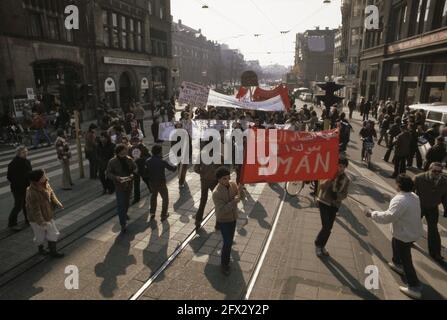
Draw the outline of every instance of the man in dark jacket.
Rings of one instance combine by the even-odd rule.
[[[154,117],[153,120],[153,122],[151,126],[151,131],[154,138],[155,143],[158,143],[163,142],[159,140],[159,119],[158,117]]]
[[[363,114],[363,121],[365,121],[369,120],[369,115],[371,108],[371,101],[367,101],[364,105]]]
[[[444,163],[447,156],[447,152],[446,147],[444,141],[444,137],[441,136],[436,139],[436,144],[431,148],[429,150],[426,155],[426,161],[424,167],[424,171],[428,171],[431,164],[435,162]]]
[[[412,124],[409,125],[409,130],[411,137],[410,151],[408,159],[407,164],[408,167],[412,167],[414,158],[416,155],[416,164],[418,168],[418,169],[422,169],[423,163],[422,157],[419,151],[418,145],[419,139],[419,134],[416,125],[412,123]]]
[[[7,178],[11,185],[11,191],[13,195],[14,199],[14,206],[10,214],[8,223],[8,227],[15,231],[19,231],[20,229],[17,225],[17,219],[19,213],[22,209],[27,223],[28,223],[25,200],[26,196],[26,190],[30,184],[29,177],[29,173],[32,172],[31,162],[27,159],[28,151],[25,147],[19,147],[16,153],[16,157],[8,164]]]
[[[117,155],[109,161],[107,169],[107,176],[112,180],[115,185],[117,206],[117,213],[119,218],[122,234],[126,232],[127,221],[129,218],[127,214],[128,212],[134,177],[137,170],[136,164],[128,155],[129,151],[126,145],[121,144],[116,147],[115,154]]]
[[[447,178],[442,175],[442,164],[436,162],[431,164],[428,172],[417,175],[414,179],[415,183],[415,190],[420,199],[422,216],[426,219],[428,230],[428,243],[429,253],[432,258],[438,262],[442,262],[443,258],[441,255],[441,240],[438,229],[439,213],[438,207],[442,203],[446,208],[447,202]]]
[[[349,119],[351,120],[353,115],[353,111],[354,112],[356,108],[356,104],[354,99],[350,100],[348,104],[349,112]]]
[[[112,143],[109,134],[106,132],[102,132],[97,145],[98,174],[103,187],[103,194],[110,193],[108,194],[113,194],[114,190],[114,186],[112,181],[107,177],[106,172],[107,166],[109,162],[113,157],[115,152],[115,144]]]
[[[389,145],[385,155],[383,159],[386,162],[388,162],[392,152],[394,148],[394,141],[397,136],[401,133],[401,120],[398,116],[394,118],[394,123],[390,128],[388,133],[389,137]]]
[[[148,149],[144,144],[139,137],[136,136],[131,138],[132,147],[130,148],[129,155],[134,161],[136,163],[138,170],[136,174],[135,172],[134,179],[134,195],[133,204],[134,204],[140,201],[141,194],[140,189],[141,177],[148,187],[149,188],[148,180],[144,176],[144,171],[145,163],[150,156],[150,153]]]
[[[165,171],[166,169],[174,172],[177,168],[171,165],[166,161],[162,159],[162,146],[158,145],[154,145],[152,149],[152,157],[146,161],[145,174],[148,178],[150,187],[152,193],[151,198],[151,204],[150,211],[151,219],[155,219],[155,215],[157,206],[157,199],[159,192],[162,198],[162,204],[161,221],[167,220],[168,216],[168,211],[169,199]]]
[[[394,172],[393,173],[392,178],[396,178],[400,174],[406,174],[406,164],[408,157],[410,153],[411,139],[411,135],[406,125],[401,126],[401,133],[397,136],[395,144]]]

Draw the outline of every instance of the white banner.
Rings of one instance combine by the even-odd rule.
[[[282,100],[281,96],[277,96],[271,99],[265,101],[259,102],[244,101],[241,101],[236,98],[232,96],[221,94],[213,90],[210,90],[207,105],[218,107],[231,108],[241,109],[262,111],[271,112],[279,112],[286,111],[286,108]]]

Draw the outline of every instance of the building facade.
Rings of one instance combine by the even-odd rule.
[[[343,0],[341,8],[342,18],[342,25],[337,32],[335,38],[334,73],[337,82],[345,85],[342,96],[349,100],[354,99],[358,99],[359,75],[359,69],[360,55],[362,44],[362,35],[364,32],[364,0]]]
[[[399,1],[375,1],[374,3],[379,6],[381,14],[380,20],[381,24],[380,31],[367,31],[364,35],[360,70],[361,94],[370,99],[385,99],[390,98],[399,102],[404,105],[419,103],[447,102],[447,0],[403,0]]]
[[[295,65],[295,69],[298,73],[298,77],[302,80],[304,85],[311,88],[316,82],[324,81],[325,77],[333,75],[334,55],[334,46],[336,30],[331,30],[328,28],[322,30],[318,27],[314,30],[308,30],[301,34],[297,34],[296,43]]]
[[[208,40],[202,33],[200,29],[196,30],[185,25],[179,19],[178,23],[173,23],[173,51],[174,65],[177,70],[176,83],[178,87],[184,81],[188,81],[206,85],[213,85],[217,86],[221,81],[222,65],[220,51],[220,46],[218,43]]]
[[[84,1],[46,0],[42,1],[28,0],[2,0],[0,4],[0,83],[1,112],[13,112],[17,101],[33,97],[32,92],[43,104],[46,112],[54,111],[56,105],[71,109],[82,105],[84,118],[94,117],[96,104],[104,99],[112,106],[128,110],[129,104],[133,101],[147,102],[153,99],[168,99],[172,93],[171,76],[171,28],[170,1],[162,0],[94,0]],[[79,10],[79,29],[69,30],[65,27],[65,7],[72,4],[76,5]],[[90,98],[83,98],[80,88],[87,88]]]

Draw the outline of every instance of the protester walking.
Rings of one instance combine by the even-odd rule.
[[[145,163],[150,156],[150,153],[147,147],[143,144],[142,140],[138,137],[133,137],[131,140],[131,147],[129,153],[130,156],[134,161],[137,166],[137,171],[134,175],[134,182],[133,191],[134,189],[133,205],[139,202],[141,197],[141,193],[140,189],[141,179],[146,183],[149,189],[148,181],[144,177],[144,167]]]
[[[406,173],[407,160],[410,153],[411,143],[411,135],[408,129],[408,125],[402,125],[401,129],[401,133],[397,137],[395,143],[394,171],[391,178],[397,178],[398,174]]]
[[[65,138],[64,130],[58,129],[58,136],[55,142],[56,149],[58,158],[61,164],[62,170],[62,190],[72,190],[72,186],[74,185],[72,181],[70,169],[70,164],[71,154],[70,147]]]
[[[98,170],[97,147],[97,142],[98,144],[96,133],[97,126],[95,124],[91,124],[85,137],[85,150],[86,158],[89,162],[90,179],[97,179],[98,175]]]
[[[215,207],[216,220],[223,238],[223,243],[221,255],[221,269],[224,274],[227,275],[231,274],[230,263],[231,252],[236,228],[236,224],[238,217],[238,209],[237,205],[240,201],[239,189],[237,185],[231,181],[230,171],[226,167],[221,167],[216,172],[215,178],[219,182],[212,196]]]
[[[398,194],[391,200],[388,210],[383,212],[366,210],[366,215],[371,218],[376,222],[382,224],[392,224],[392,247],[393,255],[392,262],[389,263],[390,268],[400,274],[405,276],[408,284],[406,287],[401,286],[400,291],[412,298],[419,299],[422,297],[422,287],[417,276],[412,260],[411,252],[411,248],[414,242],[418,241],[423,236],[423,229],[421,219],[421,209],[420,200],[418,196],[412,192],[414,184],[411,178],[405,174],[401,174],[397,178],[396,182]]]
[[[47,123],[45,119],[42,115],[38,113],[33,118],[31,126],[35,131],[33,149],[37,149],[42,138],[42,135],[46,140],[49,147],[52,143],[47,131]]]
[[[144,126],[144,122],[145,112],[144,108],[142,107],[140,103],[137,103],[137,104],[133,112],[134,112],[135,118],[144,137],[146,137]]]
[[[32,171],[29,175],[30,181],[30,185],[27,190],[26,197],[26,206],[29,222],[34,234],[34,242],[38,247],[38,252],[44,255],[48,254],[44,247],[44,243],[48,241],[49,255],[52,257],[57,258],[61,258],[65,255],[58,252],[56,248],[56,244],[60,234],[54,220],[54,211],[56,207],[63,209],[64,207],[58,199],[50,185],[44,170],[38,170],[36,171]]]
[[[103,187],[103,195],[108,194],[106,193],[112,194],[115,190],[113,182],[109,179],[106,173],[108,162],[114,157],[115,151],[115,144],[112,143],[109,134],[105,131],[101,133],[99,141],[97,145],[97,150],[98,170],[99,178]]]
[[[152,220],[155,219],[156,210],[157,206],[157,198],[160,193],[162,200],[162,204],[161,221],[166,220],[169,216],[168,212],[169,198],[166,180],[166,176],[165,171],[166,169],[173,172],[177,169],[176,167],[171,165],[166,161],[162,159],[162,146],[158,145],[154,145],[152,149],[152,157],[146,161],[146,175],[148,178],[151,191],[152,192],[150,204],[150,215]]]
[[[424,166],[424,171],[428,171],[431,164],[435,162],[438,162],[442,164],[446,162],[445,161],[447,156],[447,151],[446,146],[444,141],[444,137],[438,137],[434,146],[429,149],[426,155],[426,160]]]
[[[115,188],[117,207],[117,213],[118,215],[122,233],[126,233],[127,221],[129,220],[128,211],[130,204],[130,198],[132,190],[134,177],[137,170],[136,164],[128,155],[129,151],[127,146],[121,144],[116,147],[115,153],[115,157],[109,161],[107,169],[107,176],[113,181]]]
[[[322,224],[322,228],[315,241],[316,255],[319,257],[330,256],[325,247],[328,241],[335,221],[336,215],[340,208],[343,200],[347,198],[350,181],[345,172],[345,171],[348,166],[348,160],[343,158],[339,159],[338,171],[335,178],[331,180],[324,180],[320,182],[320,187],[317,198],[320,211],[320,216]]]
[[[10,183],[10,187],[14,198],[14,206],[9,216],[8,223],[8,227],[14,231],[22,230],[17,225],[18,215],[22,210],[27,224],[28,220],[26,208],[26,190],[30,184],[29,179],[29,175],[32,170],[31,162],[27,159],[28,151],[26,147],[19,147],[16,151],[16,155],[12,161],[8,165],[7,174],[7,178]]]
[[[419,196],[422,216],[426,219],[428,230],[428,247],[430,256],[437,262],[442,262],[444,259],[441,254],[441,238],[438,230],[439,214],[439,205],[442,204],[447,208],[447,178],[442,175],[443,165],[438,162],[434,162],[429,166],[429,171],[418,175],[414,178],[415,190],[416,194]]]

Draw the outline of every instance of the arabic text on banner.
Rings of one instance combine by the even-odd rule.
[[[255,161],[251,164],[247,163],[248,154],[246,154],[241,176],[241,183],[245,184],[260,183],[272,183],[321,180],[334,178],[338,170],[339,152],[339,138],[337,130],[327,131],[315,133],[305,132],[296,132],[285,130],[277,130],[277,157],[270,153],[268,130],[256,130],[253,136],[249,136],[247,145],[257,145],[259,140],[265,143],[265,149],[266,157],[260,159],[256,153],[251,155]],[[246,153],[251,152],[247,148]],[[277,165],[270,165],[275,162]]]

